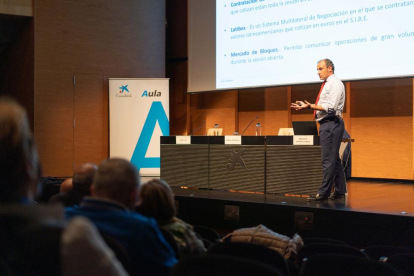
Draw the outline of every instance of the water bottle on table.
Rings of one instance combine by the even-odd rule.
[[[256,131],[255,129],[256,136],[261,136],[261,124],[258,122],[256,125]]]

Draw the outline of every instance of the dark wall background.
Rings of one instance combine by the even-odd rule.
[[[165,0],[144,1],[128,0],[119,1],[103,0],[69,0],[63,1],[39,0],[34,2],[34,39],[35,43],[34,60],[34,129],[45,174],[56,176],[68,176],[72,174],[73,168],[84,162],[93,162],[98,163],[108,156],[108,79],[112,77],[131,77],[135,78],[158,77],[165,77]]]
[[[0,14],[0,94],[15,97],[26,109],[32,129],[34,126],[34,38],[34,26],[32,17],[28,17]]]

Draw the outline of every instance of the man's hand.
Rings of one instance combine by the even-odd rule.
[[[308,108],[309,104],[307,101],[303,102],[304,101],[296,101],[295,103],[291,103],[291,108],[295,109],[296,110],[300,110]]]

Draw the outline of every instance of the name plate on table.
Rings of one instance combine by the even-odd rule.
[[[176,144],[191,144],[191,136],[176,136]]]
[[[293,145],[306,145],[313,146],[314,144],[314,136],[312,135],[294,135],[293,138]]]
[[[228,145],[241,145],[241,136],[237,136],[235,135],[233,136],[225,136],[225,144]]]

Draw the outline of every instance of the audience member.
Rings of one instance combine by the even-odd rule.
[[[89,262],[101,264],[101,270],[94,269],[93,265],[89,266],[88,275],[126,275],[126,273],[111,251],[104,243],[99,235],[85,236],[85,233],[93,233],[94,227],[91,223],[85,220],[80,223],[69,222],[66,227],[63,223],[63,209],[58,207],[48,207],[37,205],[29,205],[37,193],[37,184],[41,171],[36,148],[25,111],[22,107],[13,100],[9,98],[0,97],[0,245],[0,274],[13,275],[74,275],[64,269],[74,263],[81,263],[85,261],[78,257],[79,250],[67,250],[74,246],[79,249],[82,243],[82,250],[90,251]],[[70,252],[72,262],[68,262],[67,258],[62,258],[62,252]],[[69,234],[73,232],[78,233],[76,237]],[[76,275],[86,275],[81,272]],[[61,239],[69,236],[69,239]]]
[[[84,197],[90,195],[90,187],[91,187],[94,175],[97,169],[96,165],[90,163],[86,163],[77,168],[74,173],[72,178],[65,180],[62,184],[61,189],[61,193],[53,196],[49,199],[49,203],[62,203],[66,207],[70,207],[79,204]],[[67,182],[72,183],[72,189],[62,192],[62,186],[68,186],[67,184],[63,184]]]
[[[136,209],[140,213],[146,216],[155,218],[158,222],[159,226],[169,231],[174,237],[179,249],[180,257],[191,255],[204,253],[206,250],[203,243],[194,232],[192,226],[177,218],[173,192],[167,183],[162,180],[154,179],[140,186],[139,193],[139,198]]]
[[[26,113],[23,108],[11,99],[2,97],[0,100],[0,203],[28,203],[34,197],[37,192],[37,181],[39,177],[40,169],[37,152],[35,148],[34,142],[27,118]]]
[[[66,214],[68,218],[76,216],[83,216],[87,217],[94,222],[100,232],[113,237],[125,248],[129,255],[131,262],[131,275],[168,275],[171,267],[176,263],[173,251],[167,243],[161,233],[155,220],[136,213],[131,211],[134,207],[137,197],[138,189],[140,184],[138,170],[129,162],[122,159],[109,159],[102,162],[95,175],[91,190],[92,196],[84,198],[79,206],[72,207],[66,209]]]

